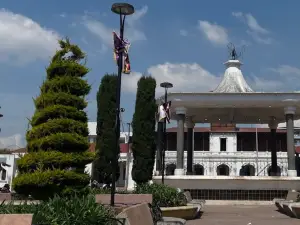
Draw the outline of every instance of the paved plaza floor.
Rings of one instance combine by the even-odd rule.
[[[277,211],[275,206],[258,206],[260,205],[252,206],[241,206],[243,205],[233,206],[224,205],[222,206],[204,206],[204,213],[200,219],[188,221],[187,225],[285,225],[283,224],[292,225],[300,225],[300,219],[291,218]]]

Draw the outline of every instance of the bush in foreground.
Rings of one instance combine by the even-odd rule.
[[[97,95],[97,127],[96,131],[97,135],[95,152],[96,150],[96,159],[93,163],[93,170],[92,180],[96,180],[100,183],[111,184],[112,180],[113,162],[116,154],[119,155],[121,150],[118,147],[116,150],[116,132],[115,128],[116,116],[116,96],[117,80],[117,76],[113,74],[107,74],[102,78]],[[118,164],[116,169],[117,173],[117,180],[120,173],[118,173],[119,169]]]
[[[158,184],[154,183],[152,184],[143,184],[137,185],[136,189],[135,189],[134,193],[139,194],[152,194],[153,198],[153,205],[156,205],[160,207],[170,207],[183,206],[187,204],[186,199],[183,193],[178,191],[177,189],[163,184]]]
[[[56,52],[51,61],[47,69],[47,76],[40,89],[41,93],[34,101],[36,110],[30,122],[32,128],[26,134],[28,154],[19,160],[18,165],[19,173],[13,182],[13,189],[19,194],[27,196],[30,195],[34,198],[39,200],[51,197],[55,194],[64,194],[74,190],[78,190],[86,186],[89,182],[89,176],[84,173],[85,165],[93,160],[93,153],[88,152],[89,145],[88,140],[87,116],[83,109],[88,105],[84,98],[89,92],[91,87],[83,78],[89,71],[82,62],[86,56],[77,45],[71,44],[67,38],[59,41],[61,49]]]
[[[118,224],[114,218],[115,218],[114,212],[109,208],[95,202],[95,199],[93,195],[89,195],[87,196],[67,198],[63,198],[56,196],[48,201],[44,201],[39,204],[33,204],[23,203],[19,205],[15,205],[11,202],[7,204],[0,204],[0,214],[33,214],[33,220],[32,224],[41,225],[63,225],[116,225]]]
[[[118,191],[117,194],[152,194],[153,198],[153,205],[156,205],[160,207],[170,207],[183,206],[187,205],[186,199],[183,193],[181,192],[179,193],[176,188],[171,187],[167,185],[154,183],[152,184],[143,184],[137,185],[136,189],[133,191]],[[90,192],[92,194],[110,194],[110,190],[108,189],[91,189]]]
[[[136,97],[135,111],[133,116],[132,125],[133,130],[132,145],[133,158],[132,177],[134,181],[138,184],[148,183],[147,182],[152,179],[155,156],[156,145],[155,140],[155,113],[157,109],[155,97],[156,82],[154,78],[144,76],[139,79],[137,86],[138,85]]]

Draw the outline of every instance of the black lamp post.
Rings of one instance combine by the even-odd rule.
[[[4,117],[3,116],[3,114],[0,114],[0,118]],[[0,131],[1,133],[1,129],[0,127]],[[0,107],[1,109],[1,105]]]
[[[163,144],[161,161],[162,163],[161,169],[162,179],[162,184],[164,184],[165,166],[165,153],[167,146],[167,131],[166,127],[167,121],[166,116],[164,120],[163,133]],[[160,88],[161,87],[165,89],[165,93],[164,100],[165,104],[167,104],[167,96],[168,92],[167,91],[168,89],[173,87],[173,84],[172,84],[168,82],[164,82],[160,84]]]
[[[115,127],[116,137],[116,144],[115,151],[112,168],[112,176],[111,197],[111,205],[114,206],[115,188],[116,190],[115,182],[116,184],[116,170],[118,163],[117,155],[118,155],[117,149],[119,148],[120,126],[120,114],[121,110],[120,106],[121,88],[121,80],[123,65],[123,53],[122,51],[118,51],[118,63],[117,61],[118,67],[117,87],[116,94],[116,123]],[[119,15],[120,21],[120,37],[122,44],[123,42],[124,26],[126,15],[130,15],[134,13],[134,7],[131,5],[127,3],[116,3],[112,5],[111,11]]]

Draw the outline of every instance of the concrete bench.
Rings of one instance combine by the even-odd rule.
[[[192,199],[191,193],[189,191],[185,191],[184,194],[187,201],[187,203],[194,204],[200,204],[201,206],[202,207],[203,207],[206,201],[204,200]]]
[[[115,194],[115,205],[118,206],[130,206],[143,203],[148,203],[152,204],[153,198],[152,199],[152,194]],[[110,194],[98,194],[95,196],[96,202],[96,203],[100,203],[104,205],[108,205],[110,204],[111,196]]]
[[[207,202],[204,200],[192,199],[191,193],[189,191],[185,191],[184,194],[185,197],[187,201],[187,205],[191,205],[199,207],[198,208],[198,209],[196,217],[200,217],[201,215],[201,210],[203,209],[204,205]]]
[[[300,202],[296,202],[298,203],[293,203],[291,206],[293,212],[296,218],[300,219]]]
[[[147,203],[144,203],[132,206],[131,206],[125,209],[119,214],[115,217],[125,223],[123,224],[125,225],[154,225],[154,223],[151,211]],[[155,224],[160,225],[183,225],[187,223],[184,219],[168,217],[164,217],[159,221]]]
[[[33,214],[0,214],[0,224],[3,225],[32,225],[32,220]]]
[[[288,192],[286,199],[274,199],[273,201],[280,212],[285,212],[284,207],[283,209],[283,204],[286,203],[291,203],[297,201],[298,198],[300,194],[299,192],[292,190]]]
[[[12,197],[11,193],[0,193],[0,201],[9,200],[13,199],[12,198]]]

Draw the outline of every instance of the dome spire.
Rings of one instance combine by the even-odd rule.
[[[230,57],[230,59],[226,62],[224,64],[226,67],[225,73],[223,79],[216,89],[212,92],[221,93],[237,93],[254,92],[245,80],[241,70],[240,68],[242,64],[242,63],[237,59],[241,57],[243,50],[239,53],[236,52],[236,48],[235,47],[231,42],[228,46]]]

